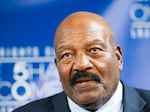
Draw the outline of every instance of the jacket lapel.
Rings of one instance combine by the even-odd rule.
[[[136,89],[133,88],[128,86],[124,83],[123,84],[123,102],[124,110],[123,108],[124,111],[122,112],[144,112],[142,111],[146,103],[142,97],[140,96],[136,90]]]
[[[64,92],[62,92],[53,102],[54,105],[53,106],[54,110],[53,108],[54,112],[71,112],[69,108],[67,98]]]

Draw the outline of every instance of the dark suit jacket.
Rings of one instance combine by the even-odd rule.
[[[143,90],[139,89],[137,89],[130,87],[123,83],[123,112],[150,112],[150,91]],[[62,92],[58,94],[53,96],[36,101],[30,103],[13,111],[14,112],[71,112],[68,106],[67,100],[66,96],[64,92]]]

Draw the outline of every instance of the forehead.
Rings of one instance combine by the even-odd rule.
[[[70,35],[74,36],[73,35],[77,36],[78,34],[79,38],[81,34],[81,36],[84,35],[88,35],[86,36],[90,35],[94,35],[97,36],[102,35],[103,31],[104,31],[104,27],[101,26],[95,22],[91,22],[88,24],[83,25],[83,24],[76,26],[70,26],[65,28],[65,26],[62,30],[61,32],[60,30],[61,36],[65,37],[69,37]]]
[[[60,43],[69,42],[74,42],[72,43],[79,42],[85,42],[87,39],[87,41],[98,40],[104,41],[107,35],[106,36],[106,32],[104,28],[104,27],[95,22],[91,22],[87,24],[83,24],[71,26],[64,26],[64,27],[59,29],[55,38],[56,42],[57,43],[54,43],[59,45]]]

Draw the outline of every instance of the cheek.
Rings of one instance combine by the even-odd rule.
[[[70,84],[70,77],[71,73],[70,75],[71,71],[70,73],[71,68],[72,67],[68,65],[68,66],[60,64],[58,64],[57,67],[60,77],[60,80],[63,88],[65,92],[68,96],[71,96],[72,92],[72,90]]]
[[[114,89],[116,86],[118,82],[120,77],[119,78],[119,73],[118,64],[117,60],[115,56],[113,57],[109,56],[111,57],[109,57],[103,62],[105,63],[103,67],[104,69],[104,81],[106,88]]]
[[[118,83],[119,79],[119,73],[118,64],[116,60],[112,58],[116,58],[114,57],[109,57],[99,60],[99,62],[97,62],[97,65],[95,65],[99,71],[100,76],[102,80],[103,84],[104,87],[108,94],[109,92],[110,94],[113,93]]]
[[[109,63],[104,60],[97,60],[99,61],[95,60],[97,61],[93,62],[95,64],[93,64],[103,79],[106,75],[107,73],[108,75],[109,67]]]
[[[70,78],[70,71],[71,69],[69,65],[67,66],[60,63],[58,65],[57,63],[57,67],[60,77],[60,79],[62,83],[66,83],[69,82]]]
[[[102,78],[103,76],[104,80],[110,79],[114,77],[115,78],[117,74],[118,76],[118,69],[119,71],[118,66],[118,64],[115,58],[115,57],[112,56],[112,55],[108,55],[103,58],[101,58],[97,60],[93,63],[95,63],[95,66],[99,72]]]

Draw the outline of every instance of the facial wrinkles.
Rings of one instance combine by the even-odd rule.
[[[67,41],[70,42],[68,41],[72,42],[70,41],[76,42],[74,41],[79,41],[79,42],[83,40],[85,41],[85,38],[87,41],[87,38],[99,38],[103,37],[103,33],[104,29],[103,27],[94,22],[90,23],[89,25],[85,26],[82,28],[71,28],[73,27],[64,28],[59,34],[59,38],[63,38],[59,40],[63,42],[60,43],[64,43],[66,42],[67,44]]]
[[[86,48],[88,45],[88,43],[95,43],[94,41],[96,40],[102,42],[101,46],[102,44],[104,48],[104,45],[105,45],[105,48],[107,48],[106,50],[109,50],[111,49],[108,49],[108,46],[111,47],[113,47],[109,45],[111,44],[110,42],[110,38],[112,37],[108,37],[111,35],[108,35],[108,32],[106,36],[106,30],[104,34],[104,31],[103,27],[100,26],[100,27],[96,24],[98,23],[91,23],[89,28],[88,29],[89,32],[85,33],[85,34],[80,31],[67,31],[67,29],[64,29],[66,30],[62,32],[66,32],[62,35],[62,39],[59,40],[58,48],[57,49],[58,53],[62,52],[64,50],[71,50],[76,49],[72,46],[76,46],[78,45],[78,48],[81,48],[79,47],[80,45],[80,44],[77,43],[80,43],[81,41],[83,44],[81,46],[83,46],[84,44],[83,41],[84,42],[85,40],[85,44]],[[96,33],[93,31],[97,30],[97,32]],[[86,40],[83,38],[87,38]],[[77,45],[75,45],[76,43],[78,44]],[[101,30],[101,34],[100,32]],[[73,42],[74,44],[72,44]],[[103,43],[106,43],[104,44]]]
[[[58,45],[56,46],[58,46],[56,51],[59,52],[57,51],[62,51],[66,49],[70,50],[69,49],[71,48],[72,49],[74,45],[71,44],[73,43],[78,43],[82,42],[84,45],[83,41],[84,43],[84,40],[87,45],[87,42],[92,40],[92,38],[96,40],[96,39],[102,41],[102,43],[106,43],[106,45],[111,44],[112,44],[110,40],[110,38],[112,38],[111,34],[110,36],[110,31],[107,30],[109,29],[103,29],[105,28],[99,25],[99,24],[95,22],[92,22],[88,25],[87,25],[86,29],[84,28],[80,30],[81,29],[73,28],[65,28],[61,31],[59,32],[59,36],[62,36],[57,38],[61,38],[63,39],[59,39]],[[79,48],[79,46],[81,44],[77,44]],[[110,45],[109,46],[110,48]]]

